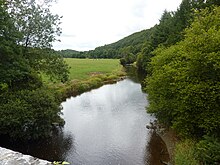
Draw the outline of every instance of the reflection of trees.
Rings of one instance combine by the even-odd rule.
[[[52,137],[44,141],[45,147],[43,145],[41,148],[41,153],[43,149],[44,155],[42,155],[42,156],[46,155],[47,157],[46,159],[51,161],[58,160],[66,160],[67,155],[69,150],[72,148],[73,148],[73,136],[74,135],[65,133],[61,130],[56,130],[58,131],[54,131]]]
[[[144,73],[141,72],[137,70],[137,68],[133,66],[126,66],[125,69],[126,72],[129,77],[133,82],[138,83],[142,82],[143,81],[145,77]]]
[[[167,151],[166,145],[165,144],[159,135],[154,131],[152,131],[152,134],[147,146],[146,146],[145,163],[147,165],[161,165],[161,161],[168,162],[169,160],[169,155]]]
[[[19,142],[11,141],[13,140],[4,139],[4,142],[0,145],[9,149],[11,149],[15,151],[21,152],[24,154],[32,155],[32,156],[50,161],[66,160],[67,154],[70,149],[73,148],[73,143],[74,139],[72,134],[65,133],[60,129],[56,130],[52,133],[52,137],[51,137],[47,139],[43,139],[38,141]]]

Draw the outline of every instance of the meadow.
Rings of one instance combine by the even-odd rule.
[[[70,67],[69,72],[69,81],[63,84],[63,83],[52,82],[44,77],[45,83],[49,85],[50,88],[54,91],[56,91],[59,96],[63,100],[64,100],[69,97],[78,95],[82,93],[99,87],[105,84],[114,83],[120,80],[126,76],[126,74],[123,68],[120,64],[119,59],[80,59],[70,58],[66,58],[64,59],[69,66]]]
[[[110,74],[115,72],[119,72],[123,69],[122,68],[118,59],[81,59],[69,58],[65,58],[66,63],[69,65],[70,69],[69,71],[70,71],[69,79],[72,80],[82,80],[87,79],[92,76],[96,75],[105,74]]]

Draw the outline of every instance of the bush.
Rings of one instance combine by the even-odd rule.
[[[78,92],[78,93],[82,93],[88,90],[89,88],[90,90],[90,84],[84,82],[80,82],[82,83],[79,83],[76,89]]]
[[[120,76],[114,75],[109,75],[107,78],[107,80],[114,80],[118,78]]]
[[[92,77],[92,78],[88,80],[88,85],[89,83],[91,88],[95,88],[99,87],[104,83],[102,82],[103,80],[97,77]]]
[[[0,134],[8,135],[13,138],[20,139],[36,139],[45,137],[49,136],[53,127],[52,124],[54,123],[58,123],[63,126],[64,122],[59,115],[61,109],[59,105],[60,105],[59,101],[57,100],[51,92],[46,89],[41,88],[36,90],[23,90],[5,94],[0,96],[0,114],[1,118],[0,119]]]
[[[203,164],[211,165],[220,164],[220,141],[216,138],[212,136],[204,136],[204,139],[202,140],[196,145],[198,158]]]

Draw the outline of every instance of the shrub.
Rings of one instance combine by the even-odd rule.
[[[97,77],[94,77],[90,79],[89,80],[88,82],[92,88],[96,88],[102,85],[102,80],[101,79]]]
[[[109,80],[113,80],[118,78],[118,76],[116,75],[110,75],[106,78]]]
[[[202,140],[196,145],[198,158],[203,164],[209,164],[211,165],[220,164],[220,141],[216,138],[213,136],[204,136],[204,139]]]
[[[43,88],[35,90],[23,90],[5,94],[0,96],[0,105],[1,103],[0,112],[0,134],[8,135],[13,138],[22,139],[36,139],[45,137],[49,136],[53,127],[52,124],[54,123],[58,123],[63,126],[64,122],[59,115],[61,109],[59,105],[59,102],[54,96],[51,92]]]
[[[88,83],[82,82],[83,83],[79,83],[77,89],[78,93],[82,93],[88,90],[89,88],[90,90],[90,85]]]

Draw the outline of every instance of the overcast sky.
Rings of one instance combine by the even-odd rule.
[[[162,14],[165,9],[169,11],[175,11],[180,4],[182,0],[58,0],[57,4],[53,5],[52,11],[61,16],[63,16],[61,25],[62,31],[62,35],[58,38],[62,41],[60,42],[53,43],[54,49],[58,50],[65,49],[71,49],[80,51],[91,50],[96,47],[101,46],[115,42],[131,34],[151,27],[158,23],[160,18]]]

